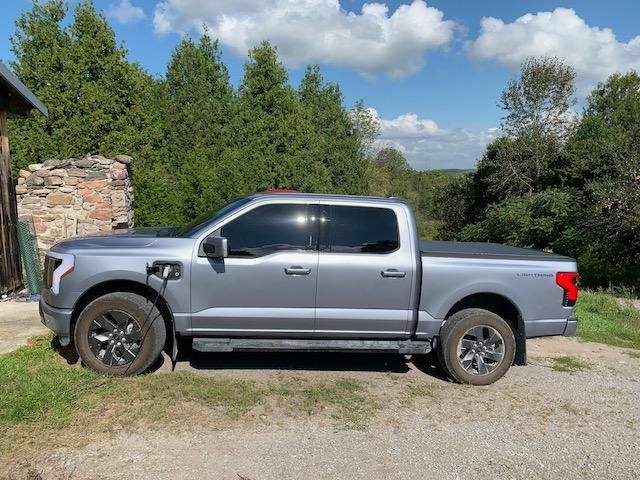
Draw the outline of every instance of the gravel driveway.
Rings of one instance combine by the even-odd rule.
[[[382,409],[373,414],[368,427],[362,431],[339,430],[330,415],[292,415],[261,406],[237,421],[217,424],[201,417],[188,424],[116,432],[79,449],[59,449],[43,452],[40,457],[21,460],[20,473],[29,465],[44,478],[193,479],[354,479],[391,478],[395,479],[456,478],[625,479],[640,478],[640,360],[619,349],[560,337],[529,341],[530,366],[513,368],[499,383],[486,387],[471,387],[453,384],[441,379],[437,370],[422,371],[397,356],[380,355],[286,354],[224,354],[197,356],[179,363],[177,369],[208,375],[265,380],[283,376],[322,379],[352,378],[364,381],[383,403]],[[582,360],[584,369],[571,372],[555,370],[553,358],[567,354]],[[170,369],[167,362],[156,374],[163,375]]]

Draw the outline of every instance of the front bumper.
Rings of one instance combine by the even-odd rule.
[[[73,311],[72,309],[61,309],[53,307],[45,302],[42,296],[39,303],[39,310],[42,323],[58,335],[60,344],[63,346],[69,345],[71,338],[70,328]]]
[[[564,330],[563,335],[566,336],[574,335],[576,332],[578,323],[578,319],[572,316],[567,319],[567,322]]]

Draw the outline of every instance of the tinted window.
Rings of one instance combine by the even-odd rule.
[[[330,216],[328,238],[330,252],[353,253],[386,253],[396,250],[399,246],[399,239],[396,215],[392,210],[383,208],[330,206]]]
[[[303,250],[311,248],[310,226],[307,205],[285,204],[274,204],[255,208],[221,228],[220,236],[227,238],[230,256],[241,257],[258,257],[282,250]]]
[[[251,201],[251,197],[243,197],[227,205],[216,211],[211,211],[204,214],[178,229],[175,234],[176,236],[185,237],[195,237],[212,224],[225,215]]]

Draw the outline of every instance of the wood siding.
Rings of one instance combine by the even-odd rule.
[[[6,112],[1,108],[2,98],[0,98],[0,294],[8,293],[23,286],[20,257],[17,236],[17,210],[14,184],[11,175],[9,152],[9,143],[6,118]],[[0,90],[0,97],[5,93]]]

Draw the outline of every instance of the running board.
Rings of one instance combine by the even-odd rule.
[[[397,340],[338,340],[306,339],[257,339],[235,338],[193,338],[192,349],[201,352],[263,351],[292,351],[315,352],[342,352],[346,351],[363,352],[392,352],[402,354],[428,354],[432,349],[431,343],[427,341]]]

